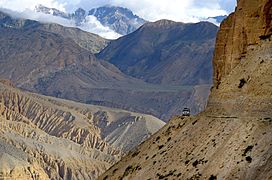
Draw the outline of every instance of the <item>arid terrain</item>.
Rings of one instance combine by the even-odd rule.
[[[212,54],[217,27],[210,23],[186,24],[167,21],[163,24],[158,23],[149,23],[130,35],[125,36],[119,40],[111,41],[113,45],[123,41],[117,51],[128,51],[118,60],[123,63],[123,57],[128,58],[128,63],[135,60],[135,56],[144,56],[148,57],[142,66],[148,66],[156,65],[149,76],[158,80],[147,82],[124,73],[116,66],[110,62],[99,60],[94,55],[107,45],[108,41],[96,35],[73,28],[64,27],[56,24],[45,24],[35,21],[15,18],[5,13],[0,13],[0,40],[5,43],[0,43],[0,66],[5,68],[0,68],[0,78],[11,80],[16,87],[40,94],[62,98],[85,103],[123,109],[136,112],[150,114],[167,122],[173,116],[181,113],[183,107],[190,107],[193,114],[200,112],[205,108],[212,80]],[[149,40],[149,36],[153,31],[157,33],[151,37],[152,42],[160,37],[161,41],[148,49],[141,45]],[[129,51],[125,45],[132,39],[139,39],[135,46],[131,46]],[[103,54],[110,51],[115,54],[110,43]],[[138,72],[141,67],[140,58],[135,66]],[[162,55],[158,60],[155,56],[156,52]],[[203,34],[199,40],[193,37]],[[179,37],[183,37],[191,35],[189,39]],[[137,50],[136,55],[133,50]],[[127,67],[127,63],[122,64]]]
[[[272,29],[271,13],[272,3],[268,0],[239,0],[235,13],[231,14],[221,25],[217,38],[214,60],[214,86],[211,92],[206,110],[198,115],[191,117],[184,117],[178,116],[174,118],[158,132],[102,175],[99,179],[214,179],[250,179],[255,180],[272,179],[272,70],[272,45],[271,41]]]
[[[107,7],[91,12],[113,28],[123,30],[124,36],[116,40],[108,40],[96,35],[76,28],[15,17],[6,13],[0,12],[0,42],[0,72],[0,179],[7,180],[13,179],[18,180],[62,180],[79,179],[124,180],[189,179],[187,180],[208,179],[272,180],[272,0],[237,0],[237,8],[221,24],[219,29],[209,22],[191,23],[180,23],[168,20],[161,20],[154,22],[147,22],[137,30],[129,28],[129,20],[122,18],[131,15],[135,19],[139,18],[128,9]],[[87,15],[85,9],[79,8],[67,18],[79,20],[79,24],[85,22]],[[44,13],[65,15],[65,11],[39,6]],[[191,108],[191,116],[181,116],[184,107]],[[114,21],[110,20],[111,14],[115,15]]]
[[[3,81],[5,84],[0,83],[0,164],[0,178],[9,179],[94,179],[121,158],[127,152],[139,144],[162,127],[166,123],[152,116],[122,110],[90,105],[81,104],[66,100],[43,96],[26,92],[16,89],[7,81]]]

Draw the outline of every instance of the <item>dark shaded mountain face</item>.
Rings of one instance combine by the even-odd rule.
[[[134,77],[142,79],[147,82],[151,83],[169,85],[187,85],[212,84],[212,58],[214,47],[214,43],[218,27],[208,22],[202,22],[195,24],[187,24],[174,22],[166,20],[161,20],[154,23],[147,23],[133,33],[113,41],[103,50],[97,55],[98,58],[105,60],[115,65],[123,72]]]
[[[92,104],[124,109],[136,112],[144,112],[155,116],[166,121],[175,114],[180,114],[184,106],[190,107],[193,113],[200,112],[205,106],[210,85],[192,86],[184,86],[156,85],[150,84],[123,74],[120,70],[113,65],[105,61],[98,61],[94,55],[89,51],[81,47],[66,32],[66,27],[51,25],[42,25],[38,22],[29,20],[15,19],[0,13],[0,41],[4,43],[0,43],[0,78],[6,79],[10,79],[15,86],[26,90],[43,94],[82,102]],[[55,27],[60,27],[64,31],[59,31],[60,33],[54,33],[43,26],[52,26],[55,32]]]
[[[92,15],[96,17],[104,26],[108,26],[116,32],[122,35],[125,35],[135,31],[136,30],[146,22],[145,20],[136,15],[134,15],[132,11],[126,8],[121,7],[109,6],[105,6],[103,7],[95,8],[89,11],[89,15]]]

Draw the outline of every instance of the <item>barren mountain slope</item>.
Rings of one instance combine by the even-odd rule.
[[[126,36],[110,42],[108,46],[97,55],[98,58],[108,61],[118,67],[124,73],[144,80],[144,81],[158,84],[173,85],[189,85],[212,84],[212,56],[214,48],[214,42],[218,28],[213,24],[208,22],[192,23],[186,23],[188,24],[166,20],[158,20],[160,21],[146,23],[136,31]]]
[[[272,179],[272,81],[272,47],[271,38],[272,30],[271,18],[272,4],[270,0],[239,0],[235,13],[222,23],[217,40],[214,60],[215,68],[215,86],[212,90],[206,111],[194,117],[175,117],[162,129],[115,165],[99,178],[102,179],[238,179],[255,180]]]
[[[46,91],[46,89],[54,79],[59,79],[67,74],[75,78],[79,77],[84,80],[84,77],[90,86],[95,86],[97,82],[107,84],[111,83],[114,84],[120,82],[133,82],[132,78],[128,78],[121,73],[117,68],[110,64],[105,62],[98,62],[92,54],[86,50],[81,48],[69,39],[63,37],[55,34],[40,30],[34,30],[30,29],[25,31],[14,29],[0,28],[1,35],[0,38],[3,43],[1,43],[1,49],[0,66],[6,68],[1,68],[0,73],[2,78],[10,79],[16,86],[34,91],[35,89],[39,91]]]
[[[81,47],[88,50],[93,53],[97,53],[105,47],[109,42],[109,40],[107,40],[97,35],[92,33],[86,32],[77,28],[67,27],[62,26],[57,24],[49,23],[41,23],[37,21],[24,19],[14,18],[7,14],[3,12],[0,12],[0,27],[5,27],[19,29],[23,31],[26,31],[30,29],[35,30],[40,30],[49,32],[57,34],[64,37],[69,38],[76,43]]]
[[[162,121],[152,116],[114,109],[77,103],[70,101],[38,95],[20,91],[11,87],[0,83],[0,145],[1,149],[0,160],[1,161],[0,168],[1,174],[0,178],[21,178],[34,177],[39,176],[45,179],[71,179],[93,179],[103,172],[114,163],[129,150],[136,146],[164,125]]]
[[[109,42],[109,40],[103,38],[98,35],[92,33],[86,32],[77,28],[67,27],[62,26],[57,24],[42,24],[37,28],[39,29],[58,34],[68,38],[70,38],[81,47],[91,52],[92,53],[97,53],[99,52],[107,46]]]

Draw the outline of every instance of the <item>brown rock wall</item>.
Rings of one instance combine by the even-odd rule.
[[[250,45],[254,45],[259,44],[262,40],[267,39],[271,36],[272,32],[271,20],[272,18],[272,2],[269,0],[239,0],[236,9],[235,13],[231,14],[221,25],[220,30],[218,34],[216,42],[216,46],[214,56],[214,83],[216,88],[220,85],[222,77],[228,75],[231,71],[234,68],[238,65],[243,57],[247,54],[247,50]]]

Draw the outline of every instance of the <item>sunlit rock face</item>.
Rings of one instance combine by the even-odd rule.
[[[206,179],[272,179],[272,163],[271,159],[272,137],[272,69],[271,16],[272,8],[270,0],[240,0],[235,12],[222,23],[217,39],[214,61],[214,79],[215,85],[211,92],[206,110],[195,117],[186,117],[178,116],[173,119],[157,133],[120,161],[98,179],[113,179],[117,178],[130,179]]]

